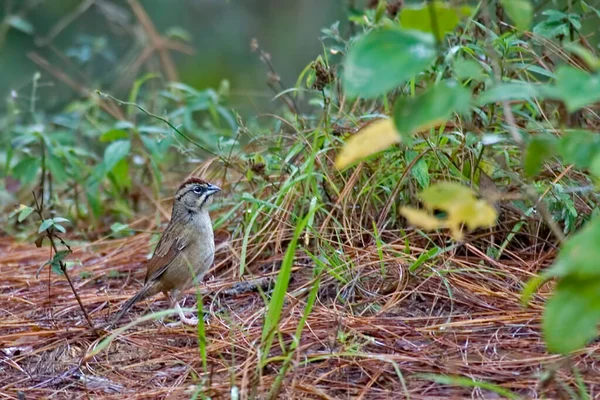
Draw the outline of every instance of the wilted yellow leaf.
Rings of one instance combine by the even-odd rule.
[[[409,224],[414,225],[426,230],[432,230],[445,227],[444,220],[439,219],[435,217],[428,212],[417,209],[410,207],[401,207],[400,212],[407,220]]]
[[[427,210],[437,209],[447,213],[447,219],[438,219],[426,211],[418,210],[406,207],[401,207],[401,212],[412,225],[418,226],[426,230],[431,230],[445,227],[450,229],[452,237],[456,240],[462,240],[463,236],[462,230],[465,225],[469,231],[482,227],[490,227],[494,225],[497,217],[496,209],[486,201],[477,199],[474,192],[469,188],[458,183],[442,182],[433,185],[422,192],[420,197]]]
[[[341,169],[358,160],[378,152],[384,150],[393,144],[400,141],[400,137],[391,119],[381,119],[366,126],[354,135],[350,137],[336,158],[335,163],[336,168]]]
[[[439,182],[423,190],[420,197],[423,202],[428,209],[438,209],[449,212],[453,209],[459,206],[461,202],[474,197],[470,188],[467,187],[458,183],[450,182]]]

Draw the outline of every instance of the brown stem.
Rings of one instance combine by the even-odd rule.
[[[77,301],[81,309],[84,316],[92,330],[99,336],[99,333],[90,318],[73,283],[67,270],[66,266],[62,260],[59,262],[60,268],[66,278]],[[59,252],[58,251],[54,238],[53,227],[46,228],[46,234],[50,242],[55,255]],[[42,204],[39,202],[34,190],[33,194],[35,206],[35,210],[38,215],[42,221],[44,221]],[[71,249],[63,240],[59,238],[63,244],[67,247],[69,253],[73,253]]]

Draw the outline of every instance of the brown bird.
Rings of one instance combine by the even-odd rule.
[[[190,178],[183,183],[176,192],[173,205],[171,219],[160,239],[152,257],[147,264],[147,271],[144,285],[138,293],[128,300],[108,327],[115,325],[130,309],[137,302],[161,292],[165,295],[170,302],[171,306],[175,305],[180,317],[180,321],[186,324],[194,325],[198,322],[196,318],[187,318],[177,302],[180,292],[200,281],[213,264],[215,249],[213,229],[207,207],[212,203],[212,196],[222,189],[198,178]]]

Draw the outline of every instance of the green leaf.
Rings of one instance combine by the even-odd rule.
[[[40,233],[46,230],[52,226],[54,225],[54,221],[52,219],[48,219],[43,221],[38,230],[38,233]]]
[[[20,16],[16,15],[13,15],[8,18],[8,24],[12,27],[24,33],[31,35],[35,32],[33,25],[31,23]]]
[[[543,317],[542,330],[548,350],[555,353],[566,354],[584,347],[587,343],[598,335],[598,324],[600,320],[600,278],[584,280],[569,276],[560,280],[553,295],[547,302]],[[597,241],[594,247],[599,247]]]
[[[129,225],[116,222],[117,223],[113,223],[110,227],[111,231],[114,233],[120,232],[124,230],[129,230]]]
[[[22,222],[23,221],[30,215],[31,215],[34,210],[33,208],[27,206],[21,205],[21,209],[17,218],[18,222]]]
[[[403,28],[412,29],[434,34],[438,40],[442,40],[445,34],[453,31],[463,18],[471,14],[472,10],[470,7],[466,6],[457,7],[442,1],[435,1],[433,2],[426,2],[416,5],[406,5],[402,10],[400,16],[400,23]],[[431,23],[434,19],[435,24]]]
[[[69,253],[70,255],[70,251],[66,250],[61,250],[63,251],[58,251],[53,257],[53,258],[49,263],[51,267],[52,271],[58,274],[62,274],[63,272],[61,268],[60,264]]]
[[[129,163],[127,159],[123,158],[116,164],[111,173],[112,173],[114,177],[114,182],[116,186],[120,189],[129,188],[131,187],[131,179],[129,173]]]
[[[56,183],[62,183],[66,182],[69,177],[68,174],[59,158],[52,154],[53,153],[48,153],[46,159],[47,165],[52,175],[52,176]]]
[[[478,104],[482,106],[491,103],[514,100],[527,100],[539,96],[539,85],[535,85],[524,83],[500,83],[485,91],[478,99]]]
[[[456,77],[461,80],[481,80],[485,79],[486,75],[483,69],[478,62],[471,60],[459,58],[454,62],[454,69]]]
[[[66,233],[66,229],[61,225],[59,224],[55,224],[53,225],[55,229],[63,233]]]
[[[37,174],[40,169],[41,163],[39,158],[31,157],[27,157],[23,159],[12,168],[12,175],[17,178],[23,183],[30,184],[35,178]]]
[[[52,221],[59,223],[66,222],[70,223],[70,220],[66,218],[60,217],[56,217],[52,219],[54,220]]]
[[[113,129],[103,133],[99,138],[100,142],[110,142],[121,139],[127,139],[129,136],[127,132],[121,129]]]
[[[104,169],[105,173],[110,172],[114,168],[116,164],[129,154],[131,147],[131,142],[128,140],[119,140],[113,142],[109,145],[107,147],[104,154]]]
[[[447,81],[436,84],[423,93],[414,97],[402,97],[397,100],[394,109],[394,120],[396,128],[404,140],[410,141],[412,133],[428,129],[433,126],[443,123],[451,117],[454,112],[463,113],[469,109],[471,96],[471,92],[454,81]]]
[[[547,93],[548,96],[562,101],[566,104],[567,110],[571,113],[581,108],[596,102],[600,100],[600,73],[593,74],[568,66],[560,66],[556,72],[556,81],[555,86],[548,88]]]
[[[518,30],[524,31],[529,29],[530,26],[533,19],[533,7],[529,0],[501,0],[502,7],[508,16],[513,22]]]
[[[373,31],[360,38],[356,42],[349,50],[344,62],[344,67],[342,79],[347,94],[352,97],[373,98],[385,94],[418,74],[428,67],[435,58],[436,54],[435,42],[433,36],[415,31],[396,29],[383,29]]]
[[[532,177],[539,173],[544,162],[546,161],[556,153],[556,149],[557,141],[556,137],[548,135],[535,135],[528,144],[525,154],[524,161],[524,169],[527,176]]]
[[[596,216],[591,220],[581,229],[564,243],[556,260],[552,266],[544,273],[550,277],[573,277],[579,280],[596,279],[600,280],[600,269],[598,266],[598,260],[600,260],[600,225],[600,216]]]
[[[422,190],[423,189],[429,187],[430,183],[430,178],[428,165],[424,158],[421,158],[414,164],[411,170],[411,174],[415,179],[418,183]],[[419,153],[412,151],[406,151],[406,161],[409,165]]]
[[[573,130],[565,132],[558,145],[560,154],[565,162],[573,164],[577,167],[583,169],[588,168],[595,157],[600,151],[600,135],[589,131],[581,130]]]

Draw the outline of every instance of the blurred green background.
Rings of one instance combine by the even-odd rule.
[[[251,49],[251,38],[257,38],[260,47],[271,55],[273,67],[286,87],[293,86],[298,75],[307,64],[322,52],[320,30],[344,19],[348,1],[342,0],[138,0],[148,14],[158,33],[195,50],[194,55],[178,51],[170,51],[180,81],[196,88],[218,87],[222,79],[228,80],[232,89],[231,105],[243,114],[269,104],[274,94],[267,86],[267,67]],[[76,85],[102,90],[118,96],[127,94],[136,78],[152,70],[163,71],[157,52],[146,60],[144,52],[150,48],[150,38],[130,2],[123,0],[0,0],[0,68],[2,75],[0,82],[0,96],[5,100],[10,94],[17,95],[23,105],[29,103],[33,74],[39,70],[42,75],[37,97],[38,107],[49,112],[56,111],[78,95],[78,91],[54,75],[50,70],[64,74]],[[2,101],[0,112],[6,109],[6,102]],[[48,61],[47,69],[39,64]]]

